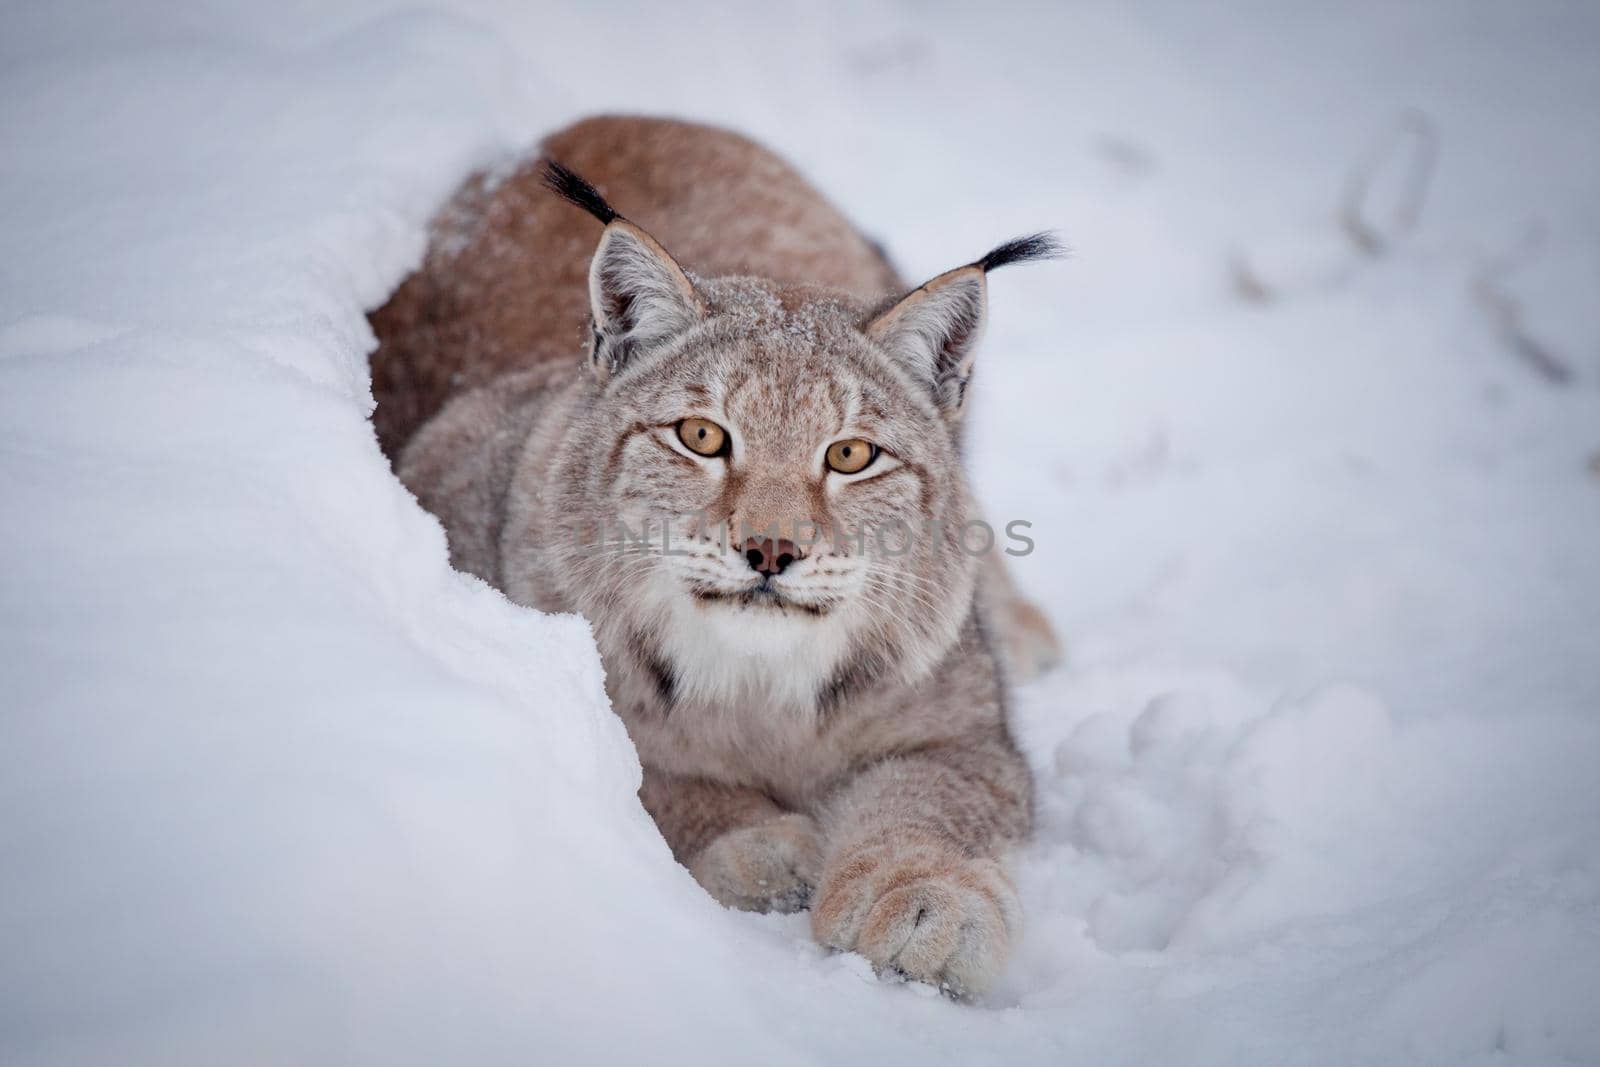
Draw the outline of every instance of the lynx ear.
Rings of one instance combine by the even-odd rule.
[[[933,278],[872,321],[866,330],[913,379],[930,387],[939,406],[949,414],[961,408],[977,341],[982,331],[986,308],[986,284],[984,271],[974,266],[965,266]]]
[[[589,286],[594,331],[592,357],[597,373],[606,378],[622,368],[636,351],[682,332],[705,316],[704,304],[685,272],[657,241],[641,228],[621,217],[592,185],[575,172],[548,158],[542,164],[542,180],[553,192],[606,224],[590,265]]]
[[[1000,245],[981,259],[935,277],[881,313],[866,326],[866,334],[880,344],[913,378],[929,387],[937,404],[949,419],[958,417],[963,406],[976,348],[986,317],[986,272],[1010,263],[1059,257],[1063,250],[1049,234],[1037,234]]]
[[[608,224],[590,265],[589,286],[594,328],[593,361],[601,374],[610,375],[621,369],[636,351],[667,339],[689,328],[704,316],[705,308],[691,281],[670,255],[645,231],[620,218]]]

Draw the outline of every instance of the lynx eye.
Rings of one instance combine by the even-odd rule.
[[[727,435],[725,430],[714,422],[699,418],[689,418],[681,421],[677,427],[678,438],[691,451],[703,456],[716,456],[723,453],[727,442]]]
[[[833,471],[844,474],[852,474],[863,470],[875,460],[878,454],[878,448],[870,442],[860,439],[848,439],[833,443],[826,451],[826,465]]]

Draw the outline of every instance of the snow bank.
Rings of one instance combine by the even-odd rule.
[[[1583,8],[1549,8],[1543,18],[1459,3],[1368,8],[1030,12],[818,9],[781,17],[627,5],[601,18],[572,6],[393,11],[378,2],[217,10],[94,3],[16,7],[0,33],[0,574],[4,725],[0,777],[0,1057],[7,1062],[811,1062],[1535,1062],[1600,1060],[1600,667],[1599,324],[1593,314],[1600,180],[1600,24]],[[743,126],[793,155],[919,275],[1046,222],[1061,226],[1079,258],[997,281],[974,455],[993,513],[1032,520],[1039,549],[1021,571],[1069,635],[1075,664],[1018,694],[1018,727],[1041,779],[1039,840],[1015,862],[1030,915],[1027,939],[990,1005],[962,1008],[810,946],[802,919],[725,914],[673,862],[634,798],[639,767],[607,704],[585,624],[524,611],[448,568],[441,530],[392,479],[368,426],[365,308],[378,304],[421,255],[426,219],[459,178],[586,110],[672,110]],[[1330,218],[1344,170],[1403,105],[1431,115],[1443,148],[1421,226],[1381,261],[1347,253]],[[1518,306],[1521,326],[1569,370],[1563,385],[1530,363],[1480,298],[1486,276]],[[1265,305],[1239,299],[1226,266],[1243,255],[1281,283]]]

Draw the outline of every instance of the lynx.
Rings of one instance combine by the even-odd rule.
[[[1048,236],[1024,237],[908,291],[881,252],[781,160],[740,136],[703,126],[637,118],[596,118],[549,137],[536,160],[469,180],[438,218],[426,262],[374,316],[376,425],[402,480],[446,527],[453,562],[526,606],[585,615],[598,641],[612,704],[636,745],[644,771],[640,797],[677,858],[718,902],[746,910],[809,911],[818,943],[863,955],[876,966],[971,997],[989,988],[1019,930],[1019,904],[1000,860],[1030,832],[1032,779],[1007,727],[1005,673],[1029,673],[1057,654],[1044,617],[1012,590],[994,548],[979,558],[960,535],[975,511],[961,457],[961,430],[991,269],[1056,253]]]

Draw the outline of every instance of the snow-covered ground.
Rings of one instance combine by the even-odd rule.
[[[785,14],[667,4],[472,4],[445,11],[365,1],[192,6],[105,1],[8,4],[0,31],[0,1061],[27,1063],[1471,1063],[1600,1062],[1600,19],[1593,4],[1369,3],[1029,7],[796,5]],[[393,480],[370,432],[364,317],[420,258],[427,218],[460,178],[578,115],[611,108],[725,121],[780,147],[921,277],[1044,224],[1059,228],[1076,258],[996,277],[973,457],[992,515],[1033,521],[1038,550],[1018,568],[1071,642],[1072,664],[1017,693],[1019,728],[1041,780],[1041,829],[1015,866],[1029,912],[1025,942],[989,1003],[963,1007],[810,946],[802,919],[724,913],[674,863],[634,798],[638,763],[603,699],[600,666],[581,621],[526,612],[448,569],[441,530]],[[1374,257],[1357,252],[1335,217],[1350,174],[1372,172],[1374,218],[1405,195],[1405,109],[1419,109],[1439,148],[1419,223]]]

